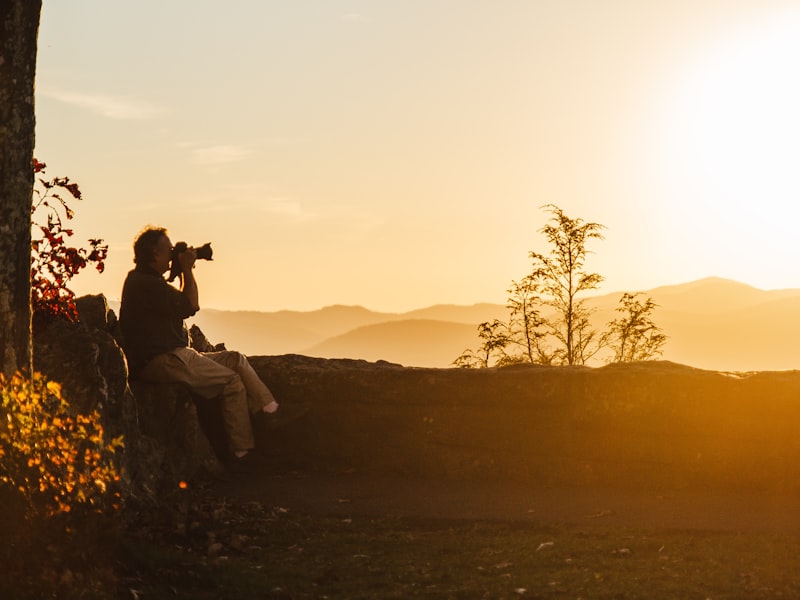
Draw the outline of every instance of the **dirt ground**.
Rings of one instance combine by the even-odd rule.
[[[601,488],[538,487],[528,484],[420,479],[351,473],[335,475],[311,473],[263,474],[215,482],[213,488],[216,494],[242,500],[254,500],[306,514],[343,517],[374,516],[414,518],[523,521],[544,525],[564,525],[708,531],[800,535],[800,498],[791,494],[702,490],[665,490],[661,491]]]

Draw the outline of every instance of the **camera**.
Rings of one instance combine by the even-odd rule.
[[[188,245],[184,242],[177,242],[172,251],[171,265],[169,278],[166,280],[171,283],[177,276],[181,274],[181,269],[178,258],[179,255],[188,249]],[[209,242],[201,246],[196,248],[196,258],[204,260],[212,260],[213,251]]]

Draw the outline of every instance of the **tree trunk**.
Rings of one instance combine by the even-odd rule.
[[[33,154],[35,134],[34,85],[41,0],[0,0],[0,353],[2,373],[8,376],[20,369],[32,369],[30,288],[31,225],[30,214],[33,185]]]

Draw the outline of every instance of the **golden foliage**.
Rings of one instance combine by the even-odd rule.
[[[0,375],[0,474],[0,486],[16,491],[24,496],[29,517],[38,515],[51,516],[60,513],[69,513],[78,508],[99,511],[117,507],[119,500],[117,485],[119,476],[113,459],[117,449],[123,446],[122,437],[105,442],[99,411],[88,414],[75,414],[62,396],[60,385],[35,372],[31,378],[17,372],[10,380]]]

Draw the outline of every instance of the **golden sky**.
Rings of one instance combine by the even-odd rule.
[[[333,304],[358,304],[374,310],[405,311],[440,303],[504,302],[509,284],[529,272],[528,250],[548,251],[539,231],[549,216],[540,207],[551,202],[570,215],[606,225],[605,240],[592,243],[588,268],[607,278],[598,292],[635,291],[714,275],[734,279],[765,289],[799,287],[800,251],[796,232],[800,203],[800,3],[774,0],[506,0],[291,0],[167,0],[46,0],[42,11],[37,78],[37,157],[48,164],[47,176],[67,175],[80,184],[85,198],[77,207],[76,240],[102,236],[111,246],[105,274],[80,276],[72,287],[79,293],[103,293],[115,301],[131,263],[133,237],[148,223],[168,227],[174,241],[214,244],[215,260],[196,267],[204,308],[305,311]]]

